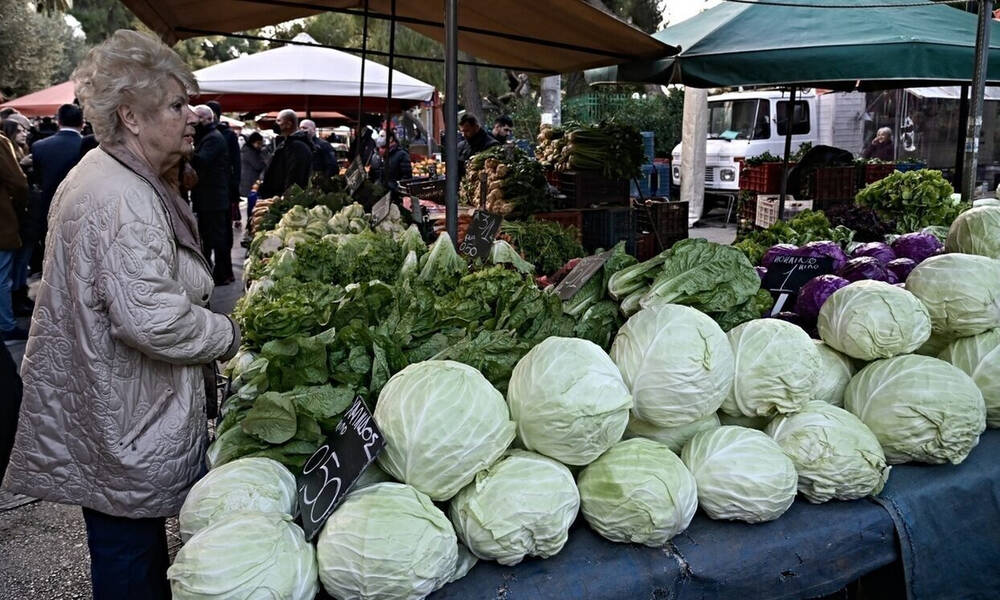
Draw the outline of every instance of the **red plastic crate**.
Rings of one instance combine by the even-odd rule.
[[[866,164],[864,172],[864,185],[867,185],[883,179],[893,173],[896,169],[895,164],[887,163],[889,164]]]
[[[824,210],[837,205],[852,202],[857,192],[857,185],[856,172],[854,166],[845,166],[843,167],[825,167],[816,169],[813,175],[812,197],[815,210]]]
[[[564,228],[574,227],[577,241],[580,241],[583,227],[583,211],[574,209],[569,210],[563,210],[544,213],[537,213],[532,216],[537,220],[557,223]]]
[[[741,172],[740,183],[740,189],[766,194],[780,193],[780,189],[783,171],[783,163],[765,163],[747,167]],[[790,170],[796,164],[789,161],[788,166]]]

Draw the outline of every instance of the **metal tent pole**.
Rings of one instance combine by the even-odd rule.
[[[355,144],[356,152],[356,156],[360,156],[362,149],[361,139],[364,129],[363,109],[365,78],[365,69],[367,58],[368,26],[368,22],[369,0],[365,0],[364,6],[363,29],[361,56],[360,85],[358,104],[358,114],[357,137]]]
[[[969,124],[966,133],[965,157],[962,181],[962,200],[970,203],[974,197],[977,169],[979,146],[979,140],[982,128],[986,73],[988,64],[988,54],[990,42],[990,30],[992,22],[993,0],[981,0],[979,4],[979,15],[975,56],[976,60],[971,95]]]
[[[446,132],[445,142],[446,162],[446,219],[447,231],[453,242],[457,243],[458,172],[457,144],[458,120],[457,114],[458,76],[457,62],[458,58],[458,0],[445,0],[446,11],[445,18],[446,37],[445,44],[445,85],[446,101],[445,110]]]
[[[796,97],[796,87],[792,86],[790,90],[789,100],[786,111],[786,131],[783,161],[782,175],[777,220],[783,220],[786,199],[788,178],[788,165],[791,148],[792,137],[794,126],[794,112]]]
[[[955,169],[952,178],[952,183],[961,188],[962,180],[964,172],[964,159],[965,155],[964,134],[968,129],[969,117],[969,86],[964,84],[961,88],[959,111],[959,115],[958,130],[956,146]]]
[[[391,0],[391,18],[389,22],[389,48],[386,105],[384,124],[387,136],[386,141],[388,143],[388,132],[392,125],[391,123],[392,109],[391,110],[395,46],[396,16],[396,0]],[[388,145],[386,147],[386,153],[382,161],[382,183],[388,187]]]

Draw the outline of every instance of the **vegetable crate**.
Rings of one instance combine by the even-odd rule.
[[[647,198],[653,195],[654,189],[654,185],[653,178],[657,168],[651,164],[645,164],[641,166],[641,176],[631,181],[630,182],[630,195],[633,197],[640,197]]]
[[[817,210],[823,210],[839,204],[849,203],[853,200],[857,192],[857,177],[854,165],[842,167],[826,167],[816,169],[811,178],[811,195]]]
[[[750,192],[741,191],[739,198],[738,211],[737,234],[738,238],[756,229],[757,195]]]
[[[659,163],[655,163],[657,180],[657,184],[653,195],[656,196],[669,197],[671,193],[671,166],[669,162],[663,162]]]
[[[582,245],[589,251],[593,251],[599,248],[609,249],[622,240],[626,241],[626,249],[630,254],[635,254],[635,218],[634,211],[629,207],[610,207],[587,210],[583,211],[582,232]]]
[[[650,232],[637,233],[636,244],[636,251],[635,256],[640,262],[648,260],[652,258],[658,254],[656,239],[654,234]]]
[[[780,195],[758,195],[756,201],[756,207],[755,226],[762,228],[767,228],[776,223],[777,219],[780,199]],[[814,202],[810,200],[796,200],[791,196],[786,196],[784,215],[782,220],[788,220],[799,213],[813,208]]]
[[[654,254],[669,248],[677,241],[688,238],[688,201],[671,202],[662,198],[658,198],[635,204],[637,234],[651,233],[655,250]]]
[[[652,163],[654,158],[655,150],[655,134],[651,131],[643,131],[639,133],[642,137],[644,154],[647,163]]]
[[[858,185],[859,189],[865,186],[883,179],[891,174],[895,169],[895,165],[890,162],[885,164],[865,164],[863,171],[859,169],[861,177],[859,179]]]
[[[926,168],[926,164],[917,162],[900,162],[895,165],[895,170],[902,172],[904,172],[923,169]]]
[[[536,220],[552,222],[559,224],[564,228],[575,227],[577,241],[581,241],[582,237],[583,223],[583,210],[569,209],[571,210],[562,210],[544,213],[537,213],[532,215]]]
[[[740,189],[757,192],[763,194],[771,194],[780,193],[780,189],[783,171],[783,167],[782,163],[763,163],[758,165],[749,166],[743,169],[740,178]],[[788,162],[789,170],[796,163]]]
[[[613,204],[624,205],[629,197],[629,182],[625,180],[609,180],[597,173],[581,171],[566,171],[559,174],[559,183],[557,187],[567,197],[558,208],[571,209],[580,209],[595,206]]]

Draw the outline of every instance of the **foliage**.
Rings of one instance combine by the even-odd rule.
[[[883,179],[867,186],[856,195],[856,204],[874,209],[883,220],[896,222],[897,234],[917,231],[926,226],[949,226],[961,212],[969,207],[953,197],[954,189],[943,177],[940,171],[923,169],[905,172],[895,171]]]
[[[69,13],[79,21],[86,35],[87,44],[95,45],[104,41],[119,29],[136,29],[139,25],[139,21],[131,11],[120,0],[73,0]]]
[[[336,303],[343,295],[343,289],[320,282],[298,282],[292,279],[278,280],[271,288],[241,297],[234,310],[234,317],[241,327],[244,340],[251,346],[259,346],[272,339],[283,338],[298,334],[313,335],[323,330],[332,317]]]
[[[683,112],[683,91],[671,89],[666,95],[650,94],[636,98],[624,97],[617,87],[609,88],[602,87],[601,91],[591,92],[599,106],[603,103],[607,107],[596,113],[589,110],[588,103],[575,98],[567,99],[563,106],[562,119],[563,123],[593,124],[605,120],[611,120],[618,124],[630,126],[640,131],[652,131],[654,135],[655,156],[669,157],[673,149],[681,140],[681,128]],[[601,96],[614,97],[602,101]]]
[[[20,0],[0,0],[0,13],[3,17],[0,21],[0,64],[4,65],[4,76],[0,86],[0,91],[6,97],[11,98],[39,90],[62,81],[55,81],[56,75],[63,75],[67,43],[72,48],[72,57],[80,53],[79,42],[72,40],[72,30],[58,14],[50,16],[31,10],[29,4]]]
[[[772,246],[783,243],[800,246],[815,241],[832,241],[844,245],[853,240],[853,233],[850,229],[841,226],[833,227],[822,211],[803,211],[788,221],[778,221],[767,229],[753,231],[746,235],[733,246],[741,250],[754,265],[759,264],[767,250]]]
[[[530,218],[526,221],[504,221],[500,232],[520,253],[527,261],[535,265],[536,273],[540,275],[552,274],[571,259],[584,256],[585,251],[577,239],[577,230],[571,227],[567,228],[557,223],[536,220]]]

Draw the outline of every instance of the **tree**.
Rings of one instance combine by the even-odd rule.
[[[51,85],[63,59],[64,40],[68,34],[68,27],[62,19],[44,15],[32,10],[26,3],[16,0],[0,0],[0,14],[5,15],[0,21],[0,64],[5,65],[4,76],[0,83],[0,89],[6,97],[19,96]]]
[[[216,35],[191,38],[176,43],[173,48],[184,61],[192,70],[196,70],[245,55],[269,49],[270,43],[263,41]],[[260,30],[252,30],[245,32],[249,35],[260,35]]]
[[[134,29],[138,27],[139,21],[131,11],[119,0],[74,0],[71,8],[68,12],[79,21],[86,35],[87,44],[94,45],[99,44],[108,38],[119,29]]]

